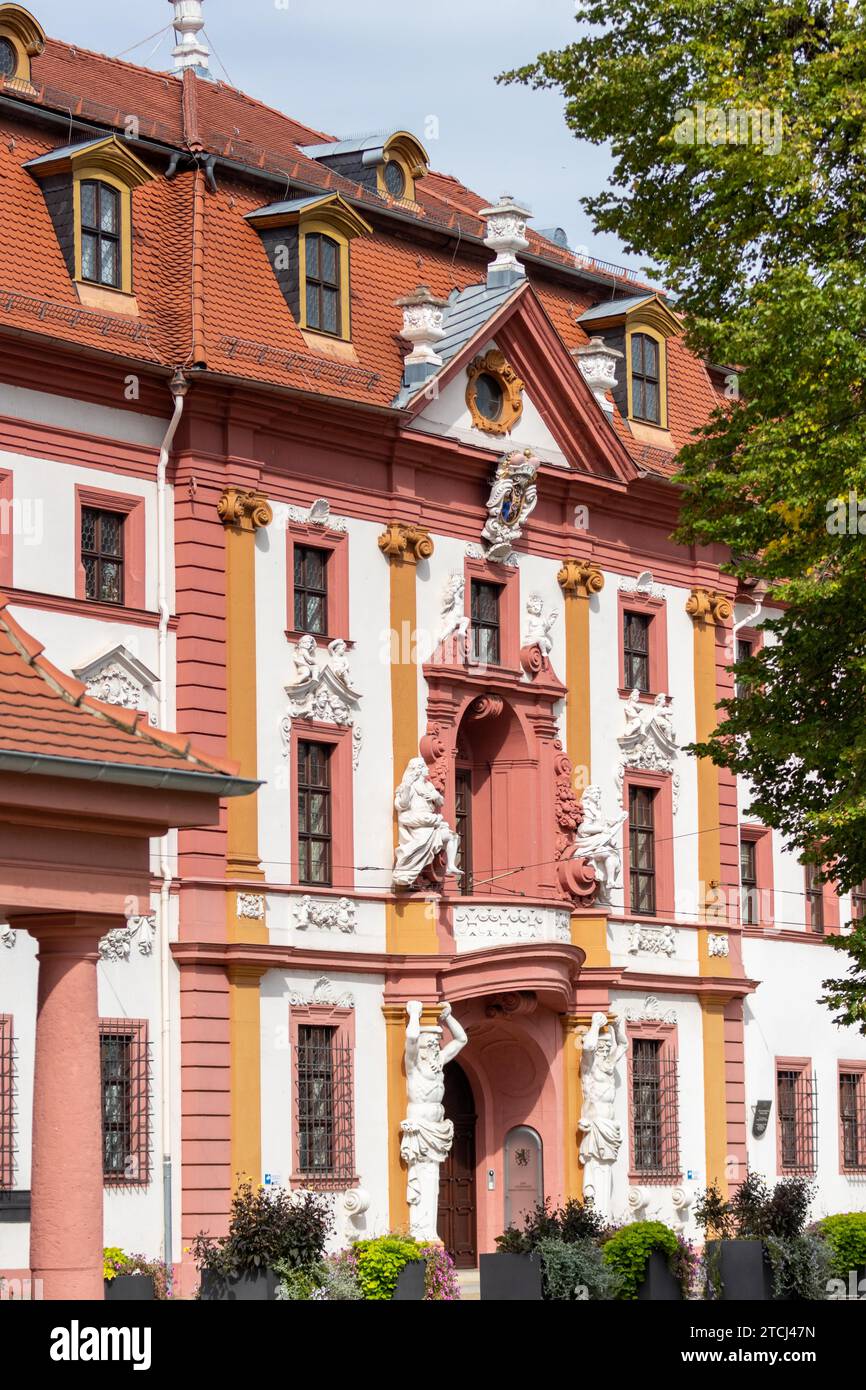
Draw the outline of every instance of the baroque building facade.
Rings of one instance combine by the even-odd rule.
[[[709,1181],[729,1188],[750,1166],[771,1178],[802,1172],[817,1180],[816,1214],[858,1207],[866,1168],[866,1041],[835,1026],[817,998],[834,965],[824,946],[864,905],[811,881],[777,836],[748,817],[749,788],[683,750],[712,730],[736,652],[759,645],[771,607],[723,573],[724,554],[677,545],[676,452],[724,397],[723,374],[689,355],[667,297],[622,269],[572,254],[508,195],[493,204],[429,167],[428,151],[407,131],[346,142],[321,134],[212,79],[195,17],[180,30],[175,72],[160,74],[49,39],[21,6],[0,3],[0,522],[0,584],[12,614],[91,694],[232,761],[259,792],[226,800],[218,825],[170,830],[151,846],[151,882],[99,945],[105,1244],[169,1255],[194,1287],[184,1250],[197,1230],[221,1231],[239,1178],[331,1192],[341,1235],[408,1228],[404,1052],[409,1000],[432,1029],[447,1001],[468,1040],[446,1071],[445,1108],[455,1139],[440,1168],[439,1234],[466,1267],[538,1199],[592,1194],[619,1221],[647,1213],[694,1234],[690,1205]],[[27,1271],[37,973],[36,944],[10,920],[0,931],[0,1270]]]

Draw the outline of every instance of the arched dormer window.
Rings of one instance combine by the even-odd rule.
[[[306,232],[304,236],[305,256],[305,325],[309,330],[342,336],[342,316],[341,307],[343,279],[341,273],[342,246],[334,237],[320,232]]]
[[[0,4],[0,76],[7,82],[26,87],[32,86],[31,59],[40,55],[44,50],[45,37],[41,27],[29,12],[18,5],[10,3]]]
[[[122,283],[121,210],[119,190],[101,180],[80,180],[79,188],[80,208],[80,236],[81,278],[86,281],[116,289],[120,288]]]
[[[631,372],[632,414],[634,418],[656,425],[661,424],[660,403],[660,342],[642,331],[631,334]]]

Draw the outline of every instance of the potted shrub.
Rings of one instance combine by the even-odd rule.
[[[825,1242],[830,1258],[830,1279],[837,1281],[835,1287],[828,1288],[829,1298],[841,1298],[862,1297],[866,1292],[866,1284],[861,1288],[861,1283],[866,1280],[866,1212],[853,1212],[833,1215],[818,1221],[812,1232]]]
[[[149,1259],[140,1255],[128,1255],[117,1247],[109,1247],[103,1251],[105,1301],[144,1301],[165,1300],[171,1297],[171,1276],[163,1261]]]
[[[207,1301],[265,1301],[275,1299],[279,1277],[277,1270],[309,1271],[320,1264],[332,1222],[330,1205],[325,1197],[311,1192],[290,1192],[280,1188],[254,1187],[249,1180],[240,1185],[232,1201],[228,1236],[216,1239],[201,1232],[195,1237],[190,1248],[201,1274],[200,1298]]]
[[[424,1266],[424,1248],[412,1238],[399,1235],[387,1235],[373,1239],[358,1241],[353,1247],[357,1263],[357,1277],[365,1300],[423,1301],[424,1297],[425,1271]]]
[[[481,1299],[495,1301],[538,1301],[544,1298],[559,1300],[582,1296],[569,1291],[582,1287],[592,1290],[587,1297],[604,1297],[605,1280],[589,1247],[594,1246],[604,1229],[601,1216],[573,1198],[555,1210],[546,1199],[525,1216],[522,1230],[512,1226],[496,1239],[497,1252],[480,1256]],[[545,1273],[548,1260],[550,1265],[550,1277]]]
[[[614,1275],[604,1260],[602,1250],[594,1239],[580,1238],[571,1242],[548,1238],[540,1242],[538,1249],[542,1266],[542,1295],[545,1300],[558,1301],[595,1301],[613,1299],[616,1286]]]
[[[660,1221],[643,1221],[624,1226],[606,1240],[602,1249],[603,1260],[614,1279],[614,1297],[620,1300],[679,1301],[689,1294],[695,1263],[695,1256],[691,1245]]]
[[[749,1172],[730,1199],[725,1199],[713,1184],[695,1204],[695,1219],[706,1235],[707,1297],[729,1301],[758,1300],[809,1301],[825,1298],[832,1257],[819,1236],[804,1229],[815,1188],[804,1176],[780,1180],[771,1191],[762,1176]]]

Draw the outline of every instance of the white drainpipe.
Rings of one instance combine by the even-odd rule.
[[[172,1101],[173,1087],[171,1063],[171,1001],[169,963],[169,916],[172,875],[169,854],[169,840],[167,835],[161,838],[159,852],[161,879],[159,913],[161,1050],[161,1138],[163,1161],[164,1260],[170,1266],[173,1260],[172,1205]],[[179,369],[169,383],[174,405],[173,414],[160,449],[157,474],[157,577],[158,645],[157,659],[159,727],[167,730],[169,721],[167,642],[170,611],[168,595],[168,543],[166,474],[174,437],[182,416],[188,384]]]

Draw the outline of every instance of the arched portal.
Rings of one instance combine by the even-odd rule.
[[[522,865],[537,864],[538,824],[532,811],[534,791],[533,775],[537,770],[537,760],[530,756],[526,735],[517,714],[505,699],[488,696],[472,702],[461,721],[457,735],[455,778],[455,821],[461,843],[464,894],[488,894],[500,876]],[[508,877],[509,891],[527,890],[519,873]],[[535,868],[531,886],[537,889]]]
[[[468,1078],[457,1062],[452,1062],[445,1069],[444,1115],[454,1123],[454,1139],[450,1153],[441,1167],[437,1229],[446,1249],[450,1252],[458,1268],[474,1268],[477,1264],[476,1129],[476,1105]]]

